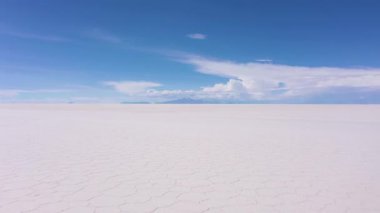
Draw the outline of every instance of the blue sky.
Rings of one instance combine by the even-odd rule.
[[[143,101],[156,102],[190,98],[213,102],[262,103],[380,103],[380,2],[373,0],[354,1],[333,0],[327,1],[297,0],[217,0],[202,1],[194,0],[100,0],[96,1],[82,0],[0,0],[0,102],[104,102]]]

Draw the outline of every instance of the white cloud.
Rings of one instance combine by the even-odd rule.
[[[160,87],[162,85],[161,84],[153,82],[141,81],[108,81],[103,83],[105,84],[105,85],[113,87],[116,91],[129,95],[142,95],[146,93],[151,89],[156,87]]]
[[[47,93],[61,93],[70,92],[73,90],[63,89],[36,89],[32,90],[18,89],[0,89],[0,97],[6,98],[15,97],[19,95],[28,93],[33,94],[37,94],[42,93],[40,94]]]
[[[105,31],[98,29],[94,29],[84,32],[84,35],[90,38],[107,42],[114,43],[118,43],[122,42],[122,39],[117,36]]]
[[[63,37],[59,36],[42,34],[38,34],[26,32],[15,31],[7,29],[0,29],[0,34],[25,39],[30,39],[43,41],[50,42],[65,42],[70,41],[70,39]]]
[[[193,34],[188,34],[187,37],[191,39],[201,40],[205,40],[207,37],[207,35],[200,33],[195,33]]]
[[[0,97],[7,98],[11,97],[15,97],[20,94],[18,90],[0,90]]]
[[[265,63],[270,63],[274,60],[268,59],[257,59],[254,61],[258,62]]]
[[[131,97],[138,97],[144,100],[153,100],[157,101],[186,98],[216,100],[239,101],[278,101],[297,98],[301,97],[306,98],[321,94],[335,94],[335,91],[344,92],[344,90],[353,92],[357,95],[362,93],[375,94],[373,91],[380,91],[380,69],[358,68],[309,67],[293,66],[273,64],[254,63],[241,63],[211,59],[192,55],[185,55],[181,62],[194,65],[199,73],[223,77],[227,79],[225,83],[219,83],[197,89],[189,90],[168,90],[156,89],[162,84],[151,82],[138,81],[106,82],[105,84],[114,88],[114,89]]]
[[[224,84],[217,84],[213,86],[203,88],[203,92],[212,93],[217,97],[222,96],[227,93],[227,97],[242,97],[246,99],[271,99],[286,98],[296,96],[310,95],[328,90],[330,88],[343,87],[380,89],[380,69],[361,68],[344,68],[322,67],[306,67],[259,63],[255,62],[251,63],[240,63],[229,61],[214,60],[196,56],[190,56],[180,61],[194,65],[199,72],[206,74],[229,78],[228,82]]]

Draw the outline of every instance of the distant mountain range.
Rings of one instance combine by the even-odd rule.
[[[142,102],[144,101],[138,102],[132,102],[124,101],[119,103],[124,104],[153,104],[149,102]]]
[[[122,104],[217,104],[228,103],[226,102],[215,100],[210,100],[198,99],[186,98],[182,98],[180,99],[176,99],[167,101],[155,102],[142,102],[144,101],[138,102],[132,102],[126,101],[120,103]]]
[[[197,99],[185,98],[181,98],[183,99],[178,99],[162,102],[160,103],[165,104],[204,104],[211,103],[205,100]]]
[[[347,89],[336,90],[329,93],[317,94],[313,96],[300,98],[301,97],[295,97],[294,99],[280,100],[251,100],[247,101],[235,100],[205,99],[183,98],[166,101],[158,102],[122,102],[122,104],[375,104],[373,103],[380,104],[380,96],[378,90],[366,91],[365,95],[355,90],[351,90]],[[369,99],[372,102],[368,102]]]

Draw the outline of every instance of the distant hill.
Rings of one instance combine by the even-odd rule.
[[[185,98],[181,98],[183,99],[178,99],[162,102],[160,103],[165,104],[205,104],[210,103],[204,100],[198,99]]]
[[[164,104],[237,104],[252,103],[250,102],[232,101],[212,99],[199,99],[185,98],[181,98],[183,99],[178,99],[162,102],[159,103]]]
[[[123,104],[153,104],[149,102],[142,102],[144,101],[138,102],[131,102],[126,101],[122,102],[119,103]]]

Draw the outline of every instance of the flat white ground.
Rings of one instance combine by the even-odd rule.
[[[189,212],[335,212],[380,212],[380,106],[318,105],[123,105],[0,105],[0,212],[6,213],[17,212],[76,212],[80,213],[93,212],[111,213],[116,212],[174,212],[178,213]]]

